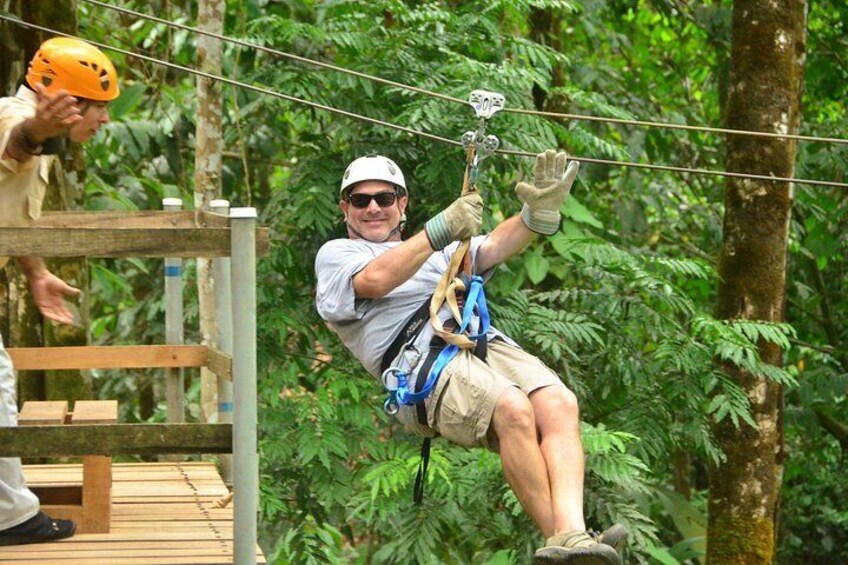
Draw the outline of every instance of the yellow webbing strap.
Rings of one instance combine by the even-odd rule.
[[[471,274],[470,253],[470,240],[464,240],[459,246],[452,256],[448,268],[443,275],[431,299],[430,308],[430,322],[436,335],[440,337],[448,344],[453,344],[463,349],[472,349],[477,344],[465,335],[446,331],[438,316],[443,304],[447,303],[457,325],[461,324],[462,317],[457,298],[457,293],[463,294],[466,290],[464,282],[457,276],[461,266],[464,273]],[[466,168],[463,180],[462,195],[476,190],[476,186],[472,186],[470,182],[471,166],[475,153],[475,145],[470,143],[466,153]]]
[[[465,335],[453,333],[445,330],[443,325],[439,318],[438,314],[442,306],[446,302],[457,324],[461,324],[462,316],[457,299],[457,292],[461,293],[465,292],[465,286],[463,282],[457,275],[470,246],[470,240],[464,240],[451,258],[448,268],[443,275],[431,299],[430,308],[430,321],[435,333],[449,344],[453,344],[463,349],[473,348],[476,344]]]

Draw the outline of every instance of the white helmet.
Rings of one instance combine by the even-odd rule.
[[[404,176],[399,166],[389,158],[374,154],[369,154],[355,160],[349,164],[343,176],[340,189],[340,197],[343,196],[345,190],[356,183],[368,180],[377,180],[387,182],[406,190],[406,186]]]

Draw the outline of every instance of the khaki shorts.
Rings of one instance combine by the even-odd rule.
[[[436,389],[425,401],[428,425],[424,426],[417,423],[414,406],[402,406],[398,416],[410,431],[429,437],[440,435],[453,442],[466,447],[482,446],[494,451],[498,450],[497,439],[489,430],[496,402],[509,387],[518,387],[527,395],[536,390],[548,386],[565,386],[558,376],[536,357],[499,339],[489,342],[486,361],[482,361],[467,350],[460,351],[457,355],[443,370]]]

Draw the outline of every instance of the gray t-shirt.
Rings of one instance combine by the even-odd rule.
[[[335,239],[324,244],[318,252],[315,265],[317,284],[316,306],[320,315],[340,337],[345,346],[358,358],[367,371],[379,379],[382,357],[403,327],[404,322],[430,297],[448,266],[450,258],[459,243],[455,242],[441,251],[434,252],[414,276],[379,299],[359,299],[354,296],[353,277],[375,258],[403,242],[375,243],[360,239]],[[415,342],[418,351],[425,351],[433,333],[432,328],[427,322]],[[471,240],[471,252],[472,266],[476,265],[477,251],[487,236],[477,236]],[[444,321],[451,315],[445,306],[439,317]],[[489,338],[504,335],[493,328],[489,332]]]

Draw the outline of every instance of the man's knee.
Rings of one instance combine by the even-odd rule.
[[[493,417],[495,425],[496,431],[501,432],[506,430],[517,431],[522,430],[535,433],[535,416],[533,407],[527,396],[523,393],[518,388],[510,387],[501,395],[496,404]]]
[[[548,386],[531,393],[531,397],[538,416],[549,418],[562,418],[575,421],[579,420],[579,407],[576,395],[570,390],[563,386]]]

